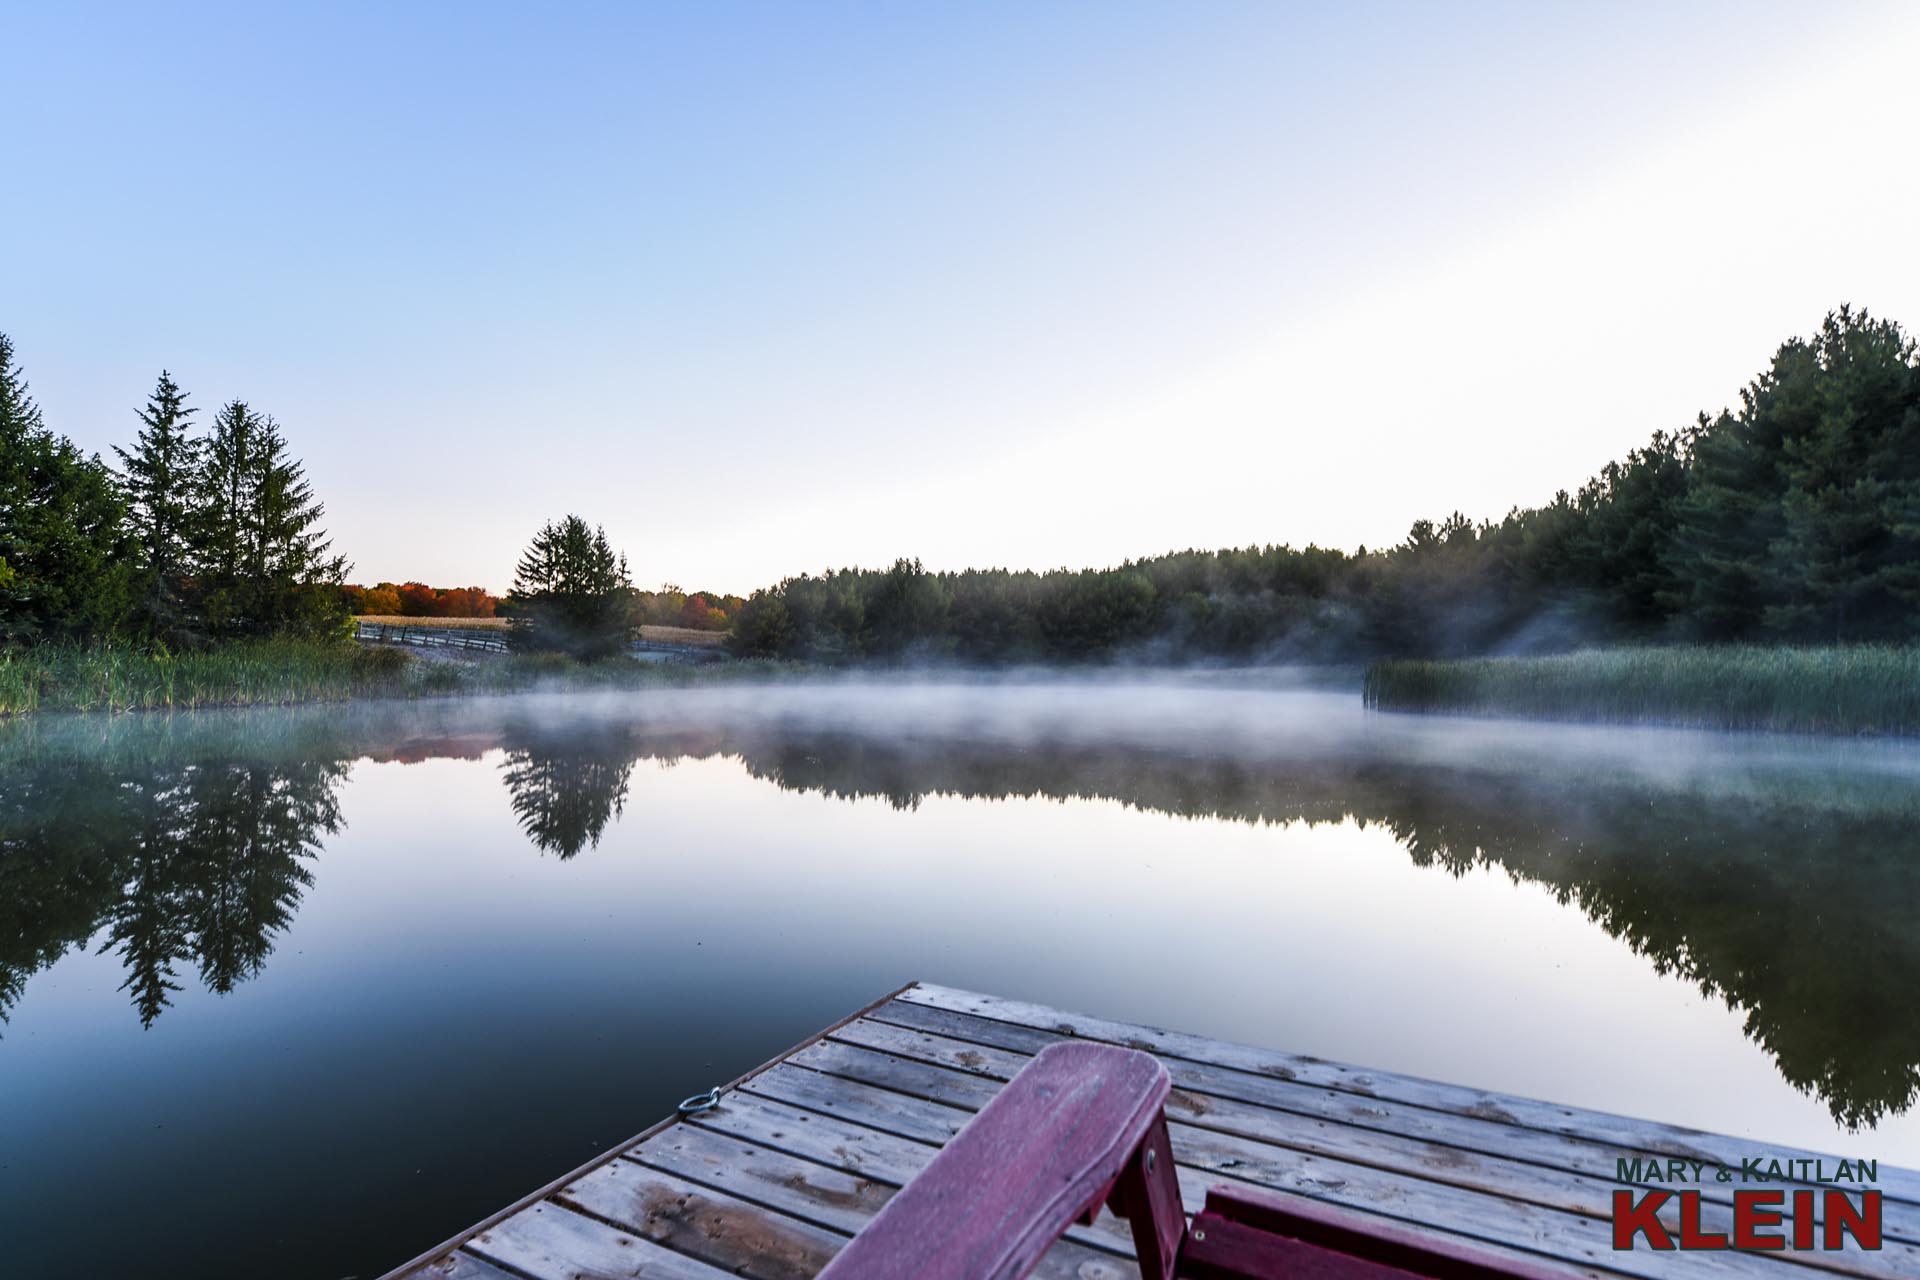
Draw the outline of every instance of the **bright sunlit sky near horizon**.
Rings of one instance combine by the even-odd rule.
[[[1184,546],[1393,543],[1420,515],[1488,517],[1550,499],[1647,437],[1730,403],[1777,345],[1846,300],[1920,329],[1920,6],[1905,4],[1493,5],[554,5],[98,6],[6,3],[7,198],[0,202],[0,320],[52,425],[92,451],[131,439],[135,409],[165,366],[204,410],[237,396],[276,416],[306,464],[353,577],[507,587],[517,552],[541,520],[572,510],[605,525],[641,584],[746,591],[792,573],[918,554],[930,567],[1100,565]]]

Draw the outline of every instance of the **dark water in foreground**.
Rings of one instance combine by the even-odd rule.
[[[818,687],[30,723],[0,730],[0,1274],[194,1276],[370,1277],[647,1125],[683,1096],[739,1073],[881,993],[917,977],[1321,1056],[1919,1166],[1920,748],[1363,715],[1354,696],[1169,683],[1098,687]]]

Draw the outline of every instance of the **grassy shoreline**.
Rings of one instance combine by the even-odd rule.
[[[1375,663],[1366,673],[1363,696],[1370,710],[1497,716],[1823,734],[1920,735],[1920,646],[1863,646],[1784,648],[1740,646],[1686,646],[1582,651],[1549,657],[1472,659],[1455,661],[1391,660]]]
[[[1781,648],[1696,646],[1582,651],[1551,657],[1381,661],[1367,668],[1361,690],[1369,710],[1830,734],[1920,735],[1920,646]],[[583,664],[559,655],[509,655],[466,661],[385,647],[271,638],[173,655],[120,646],[50,646],[0,651],[0,719],[40,713],[157,711],[558,691],[664,688],[822,673],[802,665],[750,662],[707,667],[664,666],[620,660]]]
[[[284,639],[239,642],[207,651],[172,654],[119,646],[50,646],[0,651],[0,718],[59,712],[127,712],[286,705],[366,699],[441,697],[545,690],[612,690],[678,686],[761,675],[769,664],[732,664],[709,668],[677,667],[617,660],[587,665],[559,655],[509,655],[471,662],[416,656],[398,648]]]

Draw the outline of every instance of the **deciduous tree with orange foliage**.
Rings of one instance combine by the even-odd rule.
[[[457,618],[488,618],[496,616],[499,599],[482,587],[433,588],[417,581],[399,585],[384,581],[371,588],[350,584],[341,589],[349,609],[358,615]]]

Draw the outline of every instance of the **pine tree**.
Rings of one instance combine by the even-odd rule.
[[[347,567],[343,558],[329,555],[330,542],[318,526],[325,509],[313,497],[300,463],[288,456],[285,439],[274,421],[236,400],[220,409],[207,441],[193,561],[204,582],[204,614],[209,629],[218,636],[293,632],[324,635],[338,630],[345,617],[338,589]]]
[[[20,516],[29,490],[30,456],[43,448],[44,426],[40,411],[30,396],[25,379],[13,361],[13,346],[5,334],[0,333],[0,639],[5,639],[12,629],[8,624],[23,605],[26,588],[19,571],[26,549]]]
[[[198,494],[201,486],[202,442],[191,435],[189,418],[198,411],[185,405],[186,395],[164,370],[146,407],[137,414],[143,426],[132,451],[115,448],[122,464],[121,485],[129,505],[129,519],[143,553],[136,622],[145,633],[160,639],[173,638],[189,625],[185,607]]]
[[[519,563],[510,599],[514,602],[516,623],[510,635],[516,647],[535,650],[559,650],[584,658],[611,656],[624,651],[634,622],[635,600],[624,557],[613,552],[603,529],[590,528],[582,518],[570,514],[561,521],[548,523],[537,533]]]
[[[261,602],[260,616],[272,629],[313,634],[337,632],[346,620],[339,589],[347,568],[345,558],[330,554],[331,541],[320,526],[325,506],[314,497],[301,463],[288,455],[286,441],[275,420],[262,417],[255,460],[255,482],[248,525],[253,539],[247,566]]]
[[[1784,481],[1779,470],[1789,429],[1797,431],[1799,414],[1782,401],[1781,382],[1803,358],[1804,344],[1795,341],[1781,348],[1772,368],[1742,392],[1742,411],[1709,421],[1703,416],[1693,438],[1688,493],[1679,505],[1678,534],[1668,558],[1686,599],[1686,612],[1696,630],[1708,639],[1722,640],[1758,638],[1769,607],[1778,603],[1768,561],[1771,545],[1785,533]]]
[[[1827,317],[1811,348],[1812,364],[1800,394],[1807,420],[1805,430],[1785,448],[1782,460],[1784,530],[1768,549],[1777,602],[1767,612],[1768,623],[1781,636],[1837,642],[1900,635],[1908,608],[1899,593],[1912,582],[1920,545],[1913,529],[1902,532],[1898,511],[1913,496],[1912,420],[1920,411],[1915,395],[1916,346],[1895,326],[1844,307]]]
[[[111,474],[98,459],[84,454],[68,440],[49,431],[13,358],[12,344],[0,334],[0,640],[83,639],[112,633],[124,618],[130,601],[131,571],[123,523],[124,509]]]

